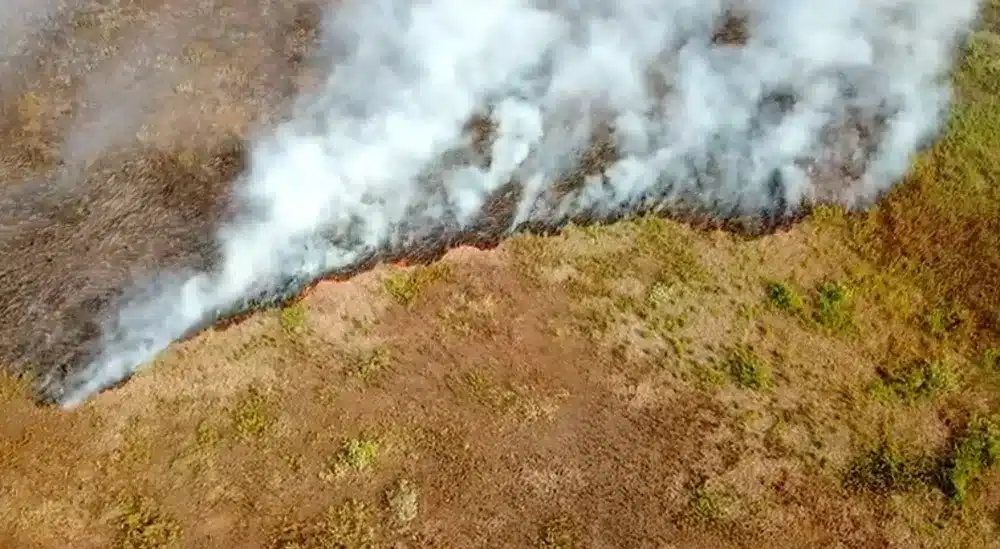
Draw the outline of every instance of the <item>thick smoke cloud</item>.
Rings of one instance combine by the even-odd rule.
[[[109,319],[99,354],[49,392],[68,407],[127,376],[175,340],[262,295],[281,294],[319,276],[348,268],[385,249],[403,249],[434,233],[460,232],[474,225],[494,198],[516,181],[512,211],[501,230],[514,231],[528,223],[555,224],[571,216],[607,217],[624,211],[687,208],[719,215],[787,215],[803,204],[824,200],[863,207],[902,176],[914,152],[937,132],[949,103],[947,76],[957,43],[976,15],[976,0],[848,0],[840,2],[813,0],[493,0],[348,1],[329,11],[324,30],[323,59],[332,64],[324,86],[299,102],[291,120],[254,144],[250,167],[238,184],[238,216],[218,234],[221,261],[211,271],[166,274]],[[489,115],[491,132],[484,161],[448,161],[454,151],[478,148],[467,128],[471,119]],[[746,39],[731,45],[712,38],[729,13],[744,18]],[[613,152],[597,171],[582,165],[601,138]]]

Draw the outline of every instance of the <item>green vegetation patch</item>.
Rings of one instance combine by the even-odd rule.
[[[965,503],[974,486],[1000,459],[1000,424],[995,420],[977,419],[971,423],[963,435],[955,438],[943,455],[933,456],[928,454],[903,451],[898,443],[885,437],[876,445],[858,455],[849,466],[845,478],[845,484],[850,489],[882,495],[912,491],[921,486],[940,489],[956,506]]]
[[[336,476],[343,476],[351,472],[364,472],[369,471],[375,467],[379,458],[380,445],[376,439],[359,437],[357,438],[349,438],[343,441],[340,449],[331,462],[330,468]]]
[[[834,332],[843,332],[851,329],[855,325],[850,305],[851,292],[848,287],[838,282],[825,282],[817,288],[815,319],[820,325]]]
[[[804,308],[804,301],[801,295],[788,285],[780,282],[771,281],[766,284],[766,293],[768,302],[773,306],[779,310],[792,313],[800,311]]]
[[[698,523],[708,526],[718,526],[731,525],[738,511],[740,501],[737,495],[730,490],[720,487],[713,487],[706,481],[699,484],[695,489],[689,504],[691,516]]]
[[[957,385],[956,375],[951,367],[943,361],[924,359],[909,363],[903,368],[897,371],[889,371],[883,368],[878,371],[879,379],[870,386],[869,391],[878,397],[893,397],[909,402],[913,402],[919,399],[933,398],[947,392]]]
[[[733,381],[740,387],[753,390],[759,390],[769,387],[773,381],[773,375],[770,366],[749,347],[741,347],[732,351],[725,364],[725,368]]]
[[[966,500],[973,484],[1000,460],[1000,424],[995,421],[977,420],[965,435],[955,440],[945,464],[943,478],[943,489],[953,502],[960,504]]]
[[[446,382],[449,388],[456,397],[478,404],[498,417],[526,422],[550,419],[557,409],[559,401],[566,395],[561,394],[538,397],[533,387],[497,381],[485,370],[449,375]]]
[[[298,301],[282,308],[280,315],[280,323],[283,331],[289,335],[295,335],[303,333],[306,329],[306,306],[300,301]]]

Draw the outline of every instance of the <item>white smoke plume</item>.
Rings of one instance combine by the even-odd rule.
[[[155,288],[125,306],[107,325],[100,354],[64,382],[57,400],[69,408],[127,376],[174,341],[258,296],[279,293],[328,273],[348,268],[387,248],[401,249],[443,228],[456,233],[473,224],[489,201],[511,181],[520,183],[507,232],[532,222],[556,223],[577,213],[599,218],[630,210],[668,208],[683,203],[724,215],[782,214],[808,201],[827,199],[858,207],[874,199],[903,175],[915,151],[936,134],[949,105],[948,72],[958,43],[976,16],[977,0],[549,0],[349,0],[330,10],[324,28],[324,57],[332,63],[325,86],[302,100],[293,119],[256,143],[238,192],[244,214],[220,231],[221,262],[211,271],[165,277]],[[445,166],[440,159],[468,142],[464,129],[471,118],[487,112],[496,126],[487,165]],[[617,160],[571,189],[554,183],[575,169],[600,128],[610,128]],[[746,16],[747,39],[740,45],[717,44],[711,38],[728,12]],[[824,181],[826,164],[860,166],[855,173]]]
[[[25,67],[25,58],[32,53],[37,53],[39,49],[38,44],[40,35],[49,29],[59,14],[67,9],[67,4],[59,0],[4,0],[0,5],[0,93],[5,92]]]
[[[5,62],[9,59],[29,50],[30,40],[39,30],[44,28],[49,21],[60,9],[60,2],[56,0],[4,0],[3,8],[0,12],[0,61]]]

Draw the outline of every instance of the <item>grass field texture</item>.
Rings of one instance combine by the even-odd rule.
[[[1000,4],[993,1],[956,72],[956,103],[944,138],[918,158],[906,180],[872,211],[856,215],[825,207],[786,232],[752,240],[655,218],[639,218],[604,226],[572,227],[557,236],[519,236],[490,251],[456,249],[431,266],[381,267],[346,282],[323,282],[300,301],[175,345],[125,387],[102,394],[73,413],[33,406],[24,380],[0,377],[0,547],[158,549],[189,547],[304,549],[407,547],[936,548],[1000,548]]]

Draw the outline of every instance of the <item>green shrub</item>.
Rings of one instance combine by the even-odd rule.
[[[974,423],[968,433],[955,441],[945,467],[944,476],[944,491],[954,503],[961,504],[966,500],[972,486],[983,474],[997,463],[1000,458],[1000,425],[994,422],[980,420]]]
[[[768,301],[775,307],[780,310],[788,312],[794,312],[803,309],[803,300],[800,295],[787,285],[777,282],[769,282],[766,289]]]

